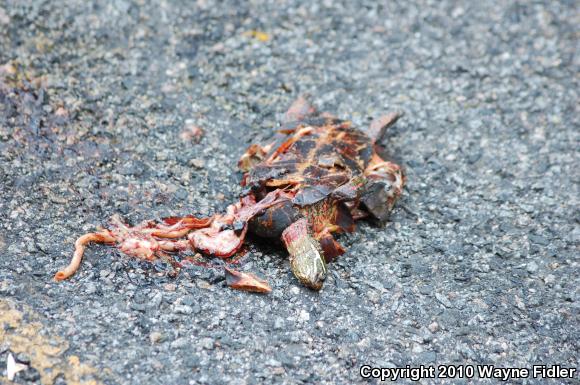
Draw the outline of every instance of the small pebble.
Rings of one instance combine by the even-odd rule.
[[[202,159],[196,158],[194,158],[189,161],[189,163],[190,165],[198,169],[200,169],[204,168],[205,164],[205,163]]]
[[[538,267],[537,263],[532,261],[533,262],[529,262],[526,267],[528,272],[532,274],[538,271]]]
[[[164,285],[164,290],[171,292],[175,291],[177,286],[176,284],[172,283],[168,283]]]
[[[159,332],[151,332],[149,336],[150,341],[153,345],[154,344],[161,342],[163,337],[161,333]]]
[[[430,324],[429,323],[428,329],[433,333],[437,332],[439,329],[439,324],[435,321]]]

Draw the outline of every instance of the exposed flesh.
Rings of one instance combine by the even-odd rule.
[[[198,251],[205,254],[225,258],[233,255],[240,250],[247,232],[248,222],[253,216],[273,205],[292,199],[293,193],[283,190],[276,190],[271,192],[258,202],[250,195],[241,198],[239,202],[228,207],[225,214],[217,215],[207,218],[198,218],[191,216],[165,218],[159,223],[148,221],[132,227],[125,224],[116,215],[112,219],[110,229],[83,235],[76,242],[74,255],[69,265],[64,269],[56,273],[55,280],[62,280],[72,276],[79,268],[85,248],[90,242],[114,244],[120,251],[130,256],[149,261],[165,256],[165,252]],[[240,225],[239,231],[229,228]],[[242,288],[242,284],[233,288]]]

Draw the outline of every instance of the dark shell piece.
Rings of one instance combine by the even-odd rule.
[[[301,217],[299,212],[290,201],[287,201],[277,204],[267,209],[260,215],[254,216],[249,223],[249,230],[254,234],[266,238],[279,238],[285,229]]]
[[[332,191],[332,189],[326,186],[320,185],[322,186],[307,186],[300,190],[296,195],[292,201],[295,205],[300,206],[304,206],[311,205],[320,201],[328,196]]]
[[[360,194],[365,185],[366,179],[363,175],[356,177],[352,179],[347,183],[342,185],[336,189],[332,193],[332,197],[340,201],[348,201],[356,199]]]
[[[289,173],[290,171],[284,164],[268,165],[264,163],[260,163],[251,170],[250,176],[246,182],[246,185],[251,187],[253,189],[259,189],[264,186],[264,181],[281,179],[285,175]],[[293,164],[288,165],[292,168],[294,168]]]

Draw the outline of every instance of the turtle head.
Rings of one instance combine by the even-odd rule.
[[[327,269],[323,253],[319,243],[316,239],[312,237],[307,219],[302,218],[295,222],[283,231],[282,235],[282,239],[288,250],[290,255],[290,263],[292,272],[300,281],[304,285],[314,290],[320,290],[327,275]]]

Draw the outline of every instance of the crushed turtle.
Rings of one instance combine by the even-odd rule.
[[[161,259],[178,269],[184,266],[170,254],[195,252],[228,260],[240,251],[248,231],[260,237],[280,240],[289,252],[291,270],[300,282],[311,289],[320,290],[327,275],[327,263],[346,251],[334,238],[333,233],[355,231],[355,221],[365,218],[384,223],[403,189],[405,178],[401,169],[397,164],[382,159],[374,149],[387,129],[397,121],[402,114],[396,112],[374,119],[366,129],[356,129],[350,121],[338,119],[326,113],[320,113],[302,96],[294,102],[286,113],[283,123],[270,140],[263,144],[252,144],[240,159],[238,165],[243,174],[241,184],[245,188],[238,202],[227,207],[226,213],[204,218],[189,216],[165,218],[159,221],[147,221],[133,227],[124,224],[119,217],[113,217],[111,227],[81,236],[75,243],[75,253],[68,267],[56,273],[55,279],[60,281],[73,275],[79,267],[85,247],[91,242],[114,245],[125,254],[149,261]],[[224,267],[227,285],[235,289],[258,292],[271,292],[268,283],[253,275],[235,270],[230,267]]]

